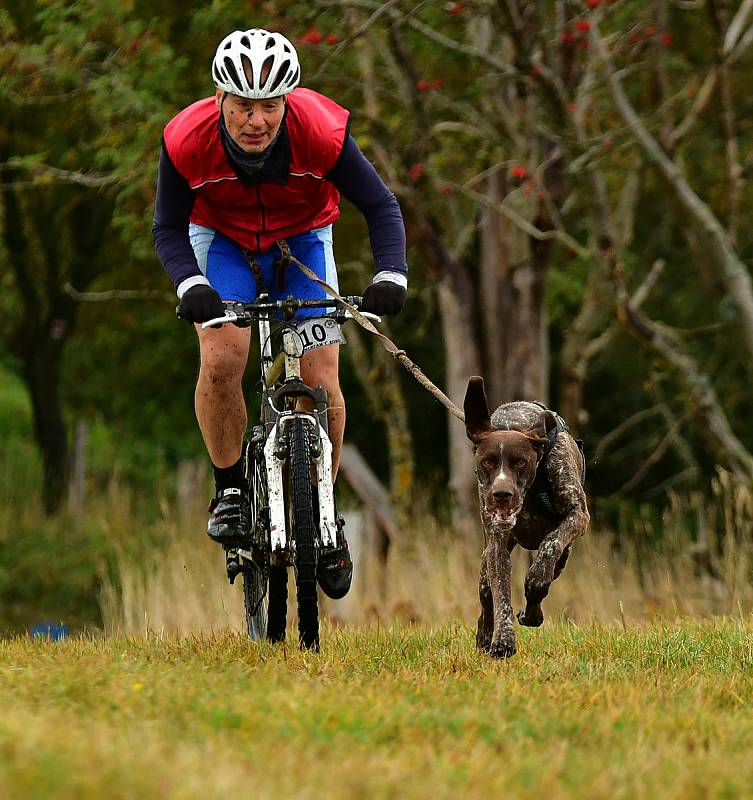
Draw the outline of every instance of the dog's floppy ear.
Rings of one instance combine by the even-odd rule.
[[[531,428],[524,431],[524,434],[529,437],[532,441],[533,446],[537,449],[539,459],[543,456],[544,450],[549,441],[548,435],[557,427],[557,420],[553,413],[548,410],[544,410],[541,414],[535,425]]]
[[[484,435],[493,430],[491,423],[487,400],[485,393],[483,377],[477,376],[472,376],[469,381],[464,401],[464,409],[466,430],[468,438],[475,443]]]

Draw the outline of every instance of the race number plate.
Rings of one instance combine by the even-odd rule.
[[[339,325],[333,319],[319,318],[310,318],[297,322],[296,328],[301,341],[303,345],[304,352],[323,346],[333,344],[342,344],[345,340]]]

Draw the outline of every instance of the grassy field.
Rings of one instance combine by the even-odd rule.
[[[23,637],[0,641],[0,797],[9,798],[209,798],[230,796],[264,798],[446,798],[502,796],[528,798],[736,798],[753,796],[753,623],[730,620],[618,627],[562,623],[520,633],[519,656],[502,664],[474,653],[472,631],[468,626],[326,629],[321,654],[302,653],[290,641],[284,646],[254,645],[236,633],[181,637],[82,638],[52,643]]]

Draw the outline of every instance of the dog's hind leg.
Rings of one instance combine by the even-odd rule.
[[[488,652],[491,645],[493,625],[493,606],[491,589],[489,583],[487,568],[487,551],[485,550],[482,557],[480,573],[479,588],[479,597],[481,605],[481,613],[479,617],[476,636],[476,646],[478,651]]]

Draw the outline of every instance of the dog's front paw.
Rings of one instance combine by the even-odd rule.
[[[540,606],[536,606],[530,609],[527,607],[518,611],[517,615],[517,619],[520,625],[530,627],[538,627],[542,625],[544,620],[543,612]]]
[[[513,639],[493,641],[492,642],[488,652],[491,657],[497,659],[505,659],[513,656],[516,652],[516,644],[514,638]]]
[[[527,603],[532,604],[540,604],[548,594],[551,583],[551,579],[547,573],[549,571],[542,567],[535,562],[532,566],[524,582],[524,592]]]

